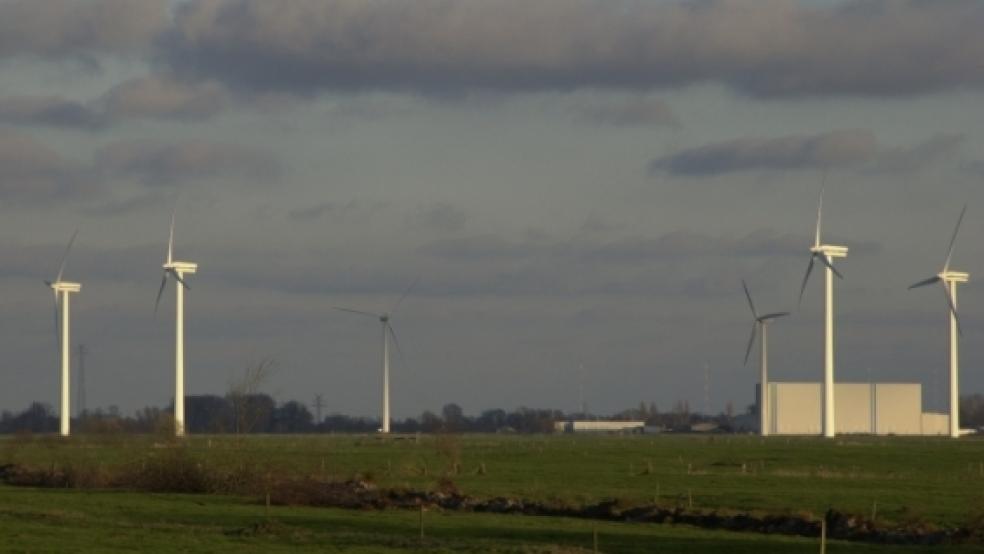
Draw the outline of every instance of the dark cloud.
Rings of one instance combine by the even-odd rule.
[[[912,146],[888,149],[881,153],[878,159],[876,171],[888,172],[912,172],[937,162],[947,160],[957,154],[966,141],[966,136],[959,134],[939,134],[925,141]]]
[[[229,102],[230,98],[223,86],[214,82],[187,83],[164,76],[154,74],[143,77],[132,79],[115,86],[99,98],[86,102],[77,102],[54,96],[15,96],[0,98],[0,122],[21,125],[35,125],[94,130],[100,129],[125,118],[147,118],[201,120],[219,113]]]
[[[465,225],[467,221],[467,215],[459,208],[451,204],[444,202],[438,202],[436,203],[419,207],[409,218],[409,223],[412,225],[423,227],[445,232],[452,232],[461,230]]]
[[[570,110],[579,118],[592,124],[623,126],[673,125],[679,123],[666,103],[659,99],[643,96],[637,96],[606,101],[590,100],[579,103]]]
[[[145,54],[153,41],[169,24],[169,8],[167,0],[84,0],[9,0],[0,3],[0,58],[18,55],[30,55],[48,58],[81,58],[102,53],[125,55]]]
[[[768,139],[756,138],[745,138],[709,144],[687,149],[653,160],[649,167],[651,173],[663,171],[678,175],[705,176],[745,170],[823,169],[849,166],[862,166],[864,170],[877,173],[903,173],[915,171],[955,156],[966,141],[963,134],[940,134],[913,145],[881,149],[874,134],[867,130],[843,130],[813,135],[795,135]]]
[[[738,237],[717,237],[690,231],[674,231],[655,238],[631,236],[606,242],[543,240],[512,241],[495,235],[486,235],[433,241],[420,247],[419,252],[442,259],[462,261],[479,260],[521,260],[568,259],[583,262],[594,262],[636,264],[667,260],[681,260],[705,257],[806,256],[807,248],[812,242],[812,237],[781,233],[766,229],[760,229]],[[860,242],[851,240],[852,249],[874,252],[880,249],[877,244],[865,241]]]
[[[108,92],[101,101],[105,106],[105,111],[113,117],[143,117],[189,119],[200,119],[214,115],[220,111],[228,102],[228,95],[223,86],[213,82],[188,83],[158,75],[144,77],[130,80],[118,85]]]
[[[102,128],[107,122],[104,114],[85,104],[56,97],[12,96],[0,98],[0,122],[18,125],[33,125],[88,129],[92,130]]]
[[[877,155],[877,142],[873,131],[860,130],[843,130],[813,135],[795,135],[768,139],[758,138],[744,138],[709,144],[685,150],[651,161],[650,172],[666,171],[674,174],[689,175],[710,175],[750,169],[795,169],[841,167],[871,161]]]
[[[162,143],[151,141],[128,141],[114,143],[104,148],[97,154],[95,164],[97,172],[114,176],[134,177],[149,185],[171,185],[181,181],[217,177],[234,177],[258,180],[275,177],[280,172],[280,164],[274,156],[267,152],[232,144],[191,141],[179,143]]]
[[[86,183],[87,171],[82,165],[64,158],[53,150],[35,140],[31,137],[8,129],[0,128],[0,197],[7,202],[27,202],[48,200],[55,197],[75,194],[79,186]]]
[[[792,0],[687,0],[676,2],[645,2],[637,0],[542,0],[533,4],[522,0],[420,0],[416,2],[344,0],[298,0],[284,4],[258,0],[200,0],[180,5],[173,25],[160,44],[159,59],[169,67],[187,76],[219,79],[246,87],[312,93],[325,89],[401,89],[440,93],[474,89],[513,91],[597,87],[648,88],[720,81],[751,95],[774,96],[845,94],[881,95],[918,93],[962,86],[980,86],[984,80],[984,67],[979,62],[984,46],[984,4],[977,1],[863,0],[822,4]]]

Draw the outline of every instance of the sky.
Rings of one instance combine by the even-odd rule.
[[[324,399],[326,411],[376,417],[381,387],[379,322],[333,308],[386,311],[416,282],[392,319],[402,355],[393,354],[392,413],[401,419],[455,401],[468,413],[524,406],[576,411],[582,399],[594,413],[609,413],[650,401],[664,411],[683,400],[696,410],[742,410],[754,401],[758,359],[742,364],[752,320],[740,283],[745,278],[761,311],[794,311],[770,327],[770,372],[775,381],[819,381],[823,375],[822,274],[813,275],[800,305],[799,291],[813,239],[818,194],[825,179],[823,241],[850,247],[836,285],[836,376],[839,381],[920,382],[927,410],[946,408],[947,308],[942,291],[906,287],[939,271],[960,209],[968,204],[952,263],[972,276],[960,290],[962,393],[984,392],[984,290],[979,283],[984,255],[984,4],[975,0],[756,0],[187,0],[0,0],[0,394],[0,410],[21,410],[35,400],[57,406],[59,371],[53,333],[51,279],[70,235],[80,229],[64,277],[83,283],[72,301],[72,343],[86,345],[86,406],[133,409],[172,402],[175,292],[170,287],[154,313],[172,210],[176,213],[175,257],[200,264],[186,297],[186,393],[223,395],[247,368],[269,359],[276,366],[263,388],[280,401]]]

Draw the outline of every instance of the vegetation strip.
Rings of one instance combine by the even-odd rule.
[[[110,479],[95,479],[51,466],[46,468],[9,464],[0,467],[0,481],[12,486],[47,488],[110,488],[153,492],[263,494],[262,501],[273,504],[354,509],[419,509],[430,506],[450,511],[564,517],[598,520],[682,524],[707,529],[813,537],[820,536],[821,520],[808,514],[795,515],[757,514],[719,510],[689,509],[679,505],[672,508],[655,504],[624,507],[615,499],[579,506],[504,497],[482,498],[461,494],[449,479],[442,479],[436,491],[378,487],[367,480],[327,481],[309,477],[271,480],[254,479],[250,475],[215,474],[196,464],[170,464],[153,467],[142,465],[139,469],[118,473]],[[943,528],[922,522],[891,526],[880,524],[863,517],[828,509],[825,515],[828,538],[882,544],[930,545],[965,543],[984,543],[984,525],[953,528]]]

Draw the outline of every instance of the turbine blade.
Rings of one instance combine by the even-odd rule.
[[[66,264],[69,253],[75,240],[78,233],[78,229],[76,229],[70,239],[61,259],[58,272],[56,277],[55,282],[60,282],[62,278]]]
[[[948,271],[952,256],[958,232],[967,208],[967,205],[965,204],[960,214],[948,247],[947,255],[943,269],[944,273]]]
[[[815,255],[811,255],[809,263],[801,285],[801,289],[800,291],[798,305],[800,305],[811,273],[814,266],[814,261]]]
[[[155,307],[154,311],[156,315],[159,305],[160,301],[166,285],[168,272],[166,270],[163,274],[162,279],[157,295],[155,303]]]
[[[165,271],[169,273],[187,290],[190,290],[190,286],[188,286],[184,279],[180,276],[176,270],[170,268]]]
[[[839,278],[843,279],[842,275],[834,266],[828,259],[826,255],[820,254],[818,256],[824,265],[831,270],[832,270],[835,275]]]
[[[819,247],[821,243],[821,229],[822,215],[823,199],[826,177],[826,169],[823,173],[821,187],[819,195],[817,217],[815,239],[815,246]]]
[[[742,283],[747,300],[754,317],[758,320],[758,315],[753,302],[751,295],[747,286],[746,282],[742,278]]]
[[[414,279],[394,305],[390,311],[390,315],[395,314],[398,309],[403,301],[416,286],[419,283],[420,279],[419,277]]]
[[[907,288],[910,290],[916,288],[934,284],[942,279],[938,276],[933,276],[933,277],[926,279],[911,285]]]
[[[952,296],[949,288],[944,281],[943,286],[947,302],[951,313],[956,323],[958,334],[962,335],[962,329],[956,307],[953,302]],[[952,282],[949,286],[955,286]]]
[[[332,309],[353,313],[368,316],[375,318],[379,318],[380,316],[379,314],[375,314],[368,312],[357,310],[342,307],[334,306],[333,305]]]
[[[790,312],[778,312],[766,314],[756,319],[762,322],[783,317],[790,315]]]
[[[54,335],[56,348],[56,352],[61,353],[60,328],[60,305],[58,292],[54,291]]]
[[[385,325],[388,332],[393,341],[399,356],[401,366],[405,368],[406,366],[405,359],[403,353],[391,324],[386,321]]]
[[[170,222],[170,227],[168,244],[167,253],[167,263],[170,264],[173,258],[173,253],[174,231],[175,222],[176,206],[173,212],[172,210],[172,214]]]
[[[753,323],[751,334],[747,345],[746,352],[744,359],[744,365],[747,365],[750,355],[756,336],[758,326],[758,322]]]

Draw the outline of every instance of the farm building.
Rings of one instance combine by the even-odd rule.
[[[948,433],[948,414],[922,412],[922,389],[919,383],[837,383],[835,387],[834,425],[836,434],[915,435],[944,435]],[[822,431],[823,384],[819,383],[789,383],[773,382],[768,384],[769,404],[769,430],[771,434],[786,435],[819,435]]]
[[[642,433],[645,425],[645,421],[601,421],[581,420],[555,421],[555,432],[562,433]]]

